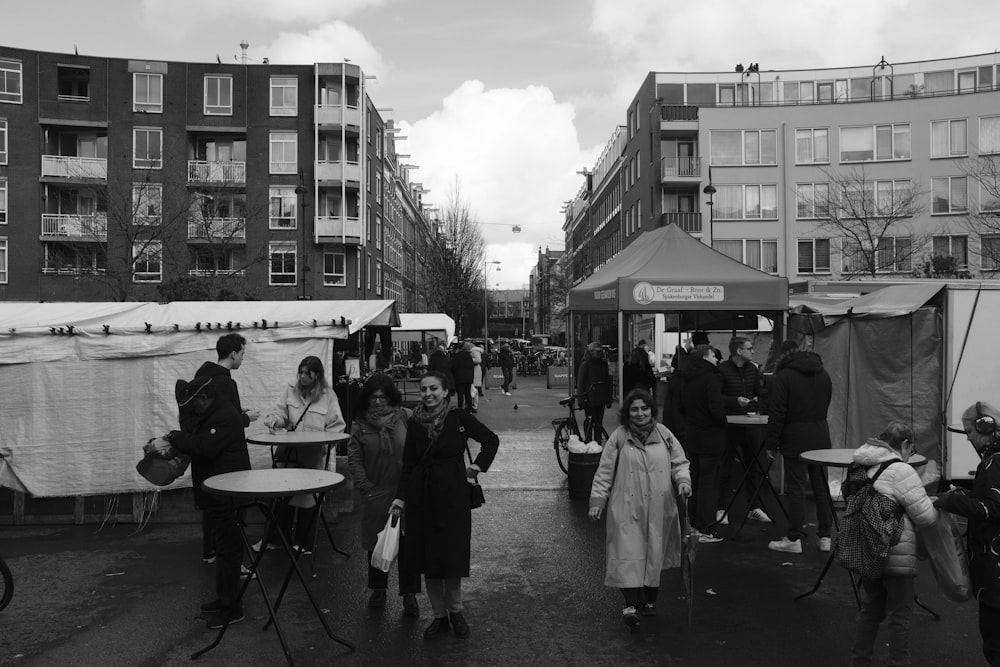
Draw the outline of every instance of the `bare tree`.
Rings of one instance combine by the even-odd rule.
[[[430,244],[425,260],[427,284],[423,286],[429,304],[433,309],[451,316],[461,328],[464,317],[481,309],[485,277],[483,272],[485,244],[479,225],[475,221],[470,205],[462,196],[459,184],[456,179],[445,206],[442,219],[437,221],[438,229],[437,243]]]
[[[828,178],[826,193],[813,191],[811,198],[799,193],[798,206],[815,207],[810,213],[818,219],[817,226],[833,236],[843,238],[843,273],[846,277],[866,275],[874,278],[879,272],[910,272],[913,260],[930,239],[928,235],[915,236],[905,223],[925,210],[924,191],[908,179],[872,180],[863,166],[844,173],[824,170]]]
[[[992,271],[1000,267],[1000,157],[992,155],[980,155],[974,159],[956,160],[956,166],[966,177],[970,193],[978,188],[978,196],[968,196],[968,211],[964,223],[971,236],[979,238],[978,249],[981,270]]]

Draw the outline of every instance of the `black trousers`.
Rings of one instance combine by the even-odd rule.
[[[240,585],[240,570],[243,558],[243,539],[240,531],[238,510],[231,502],[224,502],[206,509],[206,520],[213,526],[216,552],[216,593],[223,606],[228,607],[236,602]]]
[[[993,607],[980,603],[979,608],[979,628],[983,643],[982,647],[983,653],[989,665],[993,667],[1000,667],[1000,608]]]
[[[457,404],[459,408],[464,408],[473,409],[471,393],[472,383],[457,383],[456,387],[457,397]]]
[[[421,583],[420,574],[412,572],[407,568],[400,566],[398,573],[399,595],[414,594],[418,594],[421,589]],[[371,566],[371,562],[373,551],[368,551],[368,589],[386,589],[388,586],[388,572],[384,572]]]

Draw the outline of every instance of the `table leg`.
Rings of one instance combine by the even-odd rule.
[[[742,478],[727,506],[725,512],[729,514],[736,499],[744,487],[749,481],[750,476],[756,471],[760,474],[760,478],[754,486],[748,505],[748,510],[753,506],[755,501],[760,498],[761,493],[766,485],[770,490],[773,498],[787,521],[788,513],[770,479],[769,472],[759,460],[766,448],[762,441],[754,453],[752,460],[748,463],[739,458],[744,469]],[[733,533],[733,537],[737,536],[745,526],[749,516],[745,513]]]

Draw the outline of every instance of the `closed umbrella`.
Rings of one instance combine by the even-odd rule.
[[[698,543],[698,531],[692,527],[689,519],[687,498],[681,496],[678,501],[682,539],[681,572],[687,599],[689,627],[692,622],[694,595],[694,565]]]

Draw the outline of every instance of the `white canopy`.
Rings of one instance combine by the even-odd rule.
[[[435,337],[447,342],[451,340],[454,335],[455,323],[453,319],[445,314],[435,313],[403,313],[399,315],[400,325],[392,329],[392,340],[408,342],[413,341],[421,342],[425,339]]]

